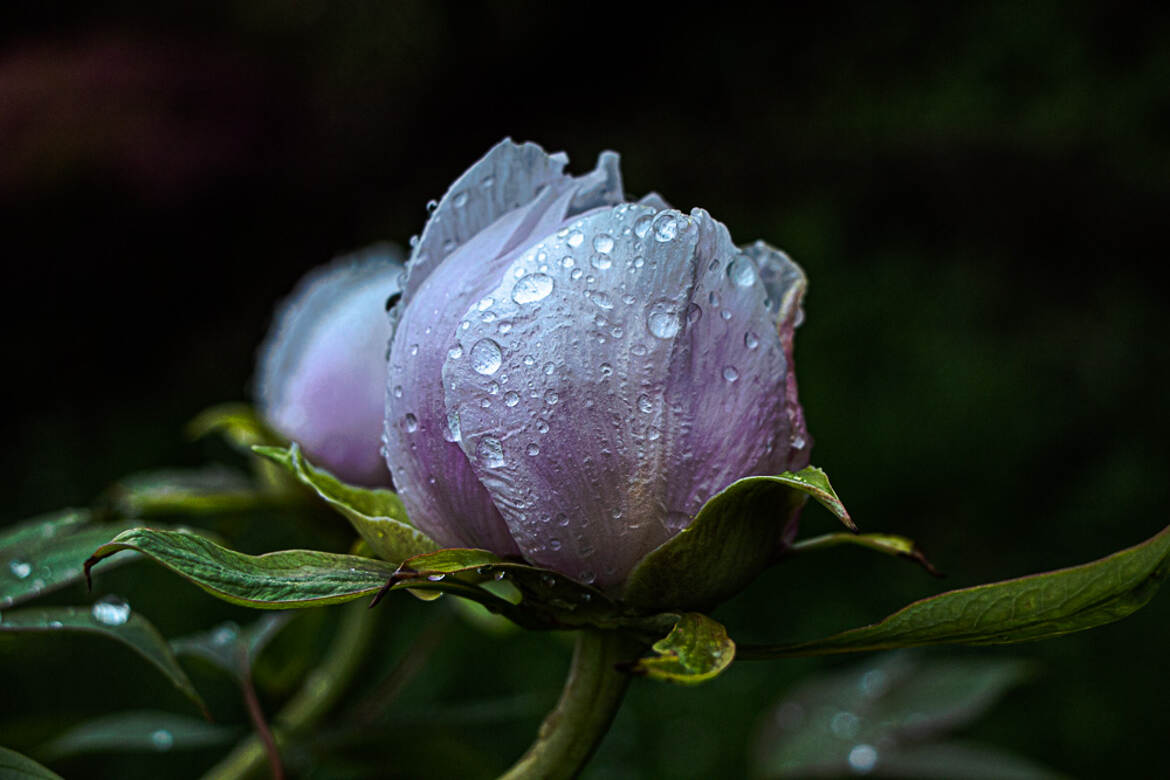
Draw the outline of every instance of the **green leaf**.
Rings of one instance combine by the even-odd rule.
[[[951,744],[929,744],[980,718],[1008,692],[1031,675],[1031,665],[1012,659],[945,660],[927,661],[919,654],[899,651],[848,669],[806,678],[762,719],[755,751],[756,775],[771,777],[841,776],[862,772],[880,776],[911,777],[1052,777],[1051,773],[1009,755],[975,747],[954,756],[953,766],[937,764],[925,773],[911,770],[927,756],[948,754]],[[1015,774],[1023,767],[1031,767],[1032,774]],[[990,770],[995,767],[1011,773],[1000,775]]]
[[[206,706],[176,659],[166,641],[148,620],[138,614],[127,612],[110,617],[100,610],[100,601],[93,608],[71,607],[29,608],[5,612],[0,618],[0,632],[77,632],[94,634],[123,643],[159,669],[178,689],[206,713]]]
[[[741,659],[758,659],[827,654],[942,644],[992,645],[1022,642],[1062,636],[1120,620],[1148,603],[1165,577],[1170,556],[1170,526],[1147,541],[1088,564],[1025,577],[952,591],[912,603],[878,623],[809,642],[759,646],[741,646]]]
[[[13,780],[63,780],[60,776],[38,763],[17,752],[4,747],[0,747],[0,777]]]
[[[84,510],[66,510],[18,525],[0,536],[0,608],[7,608],[61,588],[83,578],[83,562],[94,548],[109,541],[128,527],[127,523],[90,523],[91,514]]]
[[[742,590],[767,566],[773,562],[780,548],[780,533],[793,515],[801,509],[809,496],[814,497],[850,527],[855,527],[822,470],[809,467],[796,474],[748,477],[737,481],[707,501],[689,526],[651,552],[636,566],[626,584],[623,600],[635,606],[652,610],[697,609],[705,611]]]
[[[685,684],[696,684],[715,677],[730,665],[735,655],[735,643],[729,638],[725,628],[719,623],[704,615],[697,613],[685,613],[667,636],[652,645],[652,649],[657,655],[639,659],[631,669],[633,673],[671,682]]]
[[[104,716],[87,721],[69,729],[36,751],[52,761],[82,754],[113,752],[167,752],[174,749],[192,749],[223,745],[238,737],[242,731],[238,728],[213,724],[204,720],[162,711],[133,711]]]
[[[943,576],[928,560],[913,540],[902,536],[880,533],[859,534],[847,533],[831,533],[795,542],[788,549],[788,553],[801,553],[830,548],[841,545],[859,546],[889,555],[903,558],[917,563],[933,576],[939,577]]]
[[[283,438],[269,427],[250,405],[239,403],[229,403],[211,407],[203,411],[187,425],[187,434],[193,439],[198,439],[213,433],[221,434],[230,444],[242,450],[247,450],[254,445],[279,445],[284,442]]]
[[[288,623],[293,616],[293,612],[278,612],[265,615],[242,630],[235,622],[228,621],[209,631],[171,640],[171,646],[176,655],[192,655],[202,658],[242,682],[247,678],[256,658],[263,649]]]
[[[213,595],[234,604],[263,609],[283,609],[318,606],[340,603],[378,592],[396,570],[394,566],[375,559],[307,550],[292,550],[252,556],[221,547],[207,538],[188,532],[139,528],[126,531],[96,550],[85,564],[87,575],[96,563],[123,550],[136,550],[169,568]]]
[[[317,495],[348,520],[360,536],[379,557],[396,564],[412,556],[437,550],[438,545],[426,535],[410,524],[401,501],[394,492],[382,489],[368,489],[345,484],[327,472],[312,466],[305,458],[297,444],[293,443],[288,448],[261,446],[252,447],[254,452],[285,467],[298,481],[315,491]]]
[[[119,516],[140,518],[167,515],[195,515],[253,511],[275,507],[286,507],[294,500],[288,495],[258,489],[248,477],[235,470],[220,466],[211,466],[200,469],[152,471],[132,476],[118,482],[107,491],[106,499]]]

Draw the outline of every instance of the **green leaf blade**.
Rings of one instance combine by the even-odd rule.
[[[137,653],[161,672],[206,715],[207,710],[204,702],[179,664],[167,642],[147,619],[133,612],[120,622],[99,619],[93,609],[81,607],[51,607],[47,608],[27,608],[3,613],[0,617],[0,632],[52,632],[89,633],[118,641]]]
[[[128,523],[92,523],[90,513],[83,510],[67,510],[16,526],[0,538],[0,608],[12,607],[80,580],[84,576],[83,563],[94,548],[108,542],[128,527]]]
[[[63,780],[59,775],[26,756],[4,747],[0,747],[0,777],[16,780]]]
[[[67,730],[39,749],[37,753],[53,760],[84,754],[112,752],[167,752],[172,750],[193,749],[222,745],[239,736],[241,729],[210,723],[204,720],[162,711],[131,711],[104,716],[87,721]]]
[[[397,564],[408,558],[437,550],[438,545],[409,522],[404,506],[396,494],[391,490],[363,488],[346,484],[327,472],[317,468],[308,462],[295,442],[287,448],[266,446],[252,447],[254,452],[286,468],[293,477],[312,490],[332,508],[346,518],[365,542],[380,558]]]
[[[310,607],[340,603],[379,592],[396,569],[392,565],[375,559],[307,550],[291,550],[252,556],[228,549],[194,533],[137,528],[124,532],[96,550],[86,563],[87,572],[98,562],[123,550],[135,550],[165,566],[214,596],[234,604],[260,609],[284,609]]]
[[[1170,567],[1170,526],[1149,540],[1096,561],[1074,567],[952,591],[912,603],[875,624],[809,642],[741,647],[741,659],[773,658],[853,652],[944,644],[988,645],[1007,644],[1053,638],[1111,623],[1126,617],[1150,601]]]

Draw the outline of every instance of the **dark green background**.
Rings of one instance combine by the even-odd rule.
[[[206,404],[245,398],[255,352],[274,306],[304,272],[339,252],[420,231],[426,202],[505,134],[569,152],[574,172],[588,171],[600,149],[620,150],[628,191],[657,190],[678,207],[704,206],[744,243],[759,237],[788,250],[812,279],[796,360],[815,453],[862,527],[915,536],[956,587],[1086,561],[1149,537],[1164,525],[1168,474],[1166,219],[1170,193],[1170,25],[1165,14],[1107,3],[989,3],[961,11],[912,4],[757,12],[522,3],[261,1],[103,5],[80,11],[51,3],[8,3],[0,15],[0,238],[6,258],[3,315],[5,389],[3,522],[91,499],[119,475],[162,464],[197,464],[218,449],[184,443],[181,425]],[[1035,658],[1042,674],[970,733],[1077,776],[1160,776],[1167,730],[1167,594],[1132,619],[1082,636],[978,654]],[[365,735],[352,760],[401,776],[427,775],[424,754],[494,772],[523,748],[559,684],[567,647],[549,636],[493,638],[454,622],[425,670],[394,706],[404,730]],[[639,683],[597,762],[607,777],[742,775],[752,724],[792,681],[837,660],[737,665],[716,682],[691,691]],[[23,748],[88,714],[142,705],[187,709],[163,681],[118,647],[56,638],[0,642],[0,729]],[[743,639],[803,638],[877,618],[908,600],[937,592],[939,584],[903,563],[842,549],[774,569],[720,614]],[[141,564],[108,579],[170,636],[242,615]],[[374,677],[434,610],[399,597],[388,610]],[[306,540],[307,529],[272,517],[237,540],[252,552]],[[75,772],[126,773],[127,767],[108,760],[66,765]],[[833,528],[828,514],[810,509],[804,526],[810,534]],[[197,772],[216,756],[199,752],[173,770]],[[495,697],[484,720],[455,708]],[[111,669],[128,688],[109,692]]]

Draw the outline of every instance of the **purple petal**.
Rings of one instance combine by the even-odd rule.
[[[569,159],[562,153],[549,155],[539,146],[533,143],[517,144],[507,137],[495,146],[452,184],[431,215],[408,261],[408,275],[404,287],[404,298],[411,297],[446,257],[506,214],[531,203],[546,185],[569,179],[562,171]]]
[[[488,318],[491,305],[485,297],[520,250],[536,238],[556,230],[586,187],[598,184],[596,174],[576,179],[566,177],[552,182],[524,206],[505,213],[466,241],[431,269],[402,308],[391,348],[384,435],[387,462],[411,520],[442,545],[481,547],[504,555],[519,553],[506,524],[474,472],[458,442],[461,435],[458,414],[449,414],[443,399],[441,376],[443,362],[449,355],[463,355],[469,347],[460,324],[465,312],[472,308],[476,320]],[[482,161],[460,179],[448,194],[461,192],[460,187],[482,165]],[[501,182],[524,180],[514,169]]]
[[[588,215],[518,256],[496,288],[488,292],[496,321],[486,324],[468,312],[470,327],[460,336],[471,348],[471,359],[449,359],[444,367],[447,407],[461,417],[464,448],[528,560],[607,587],[621,582],[637,560],[685,526],[709,496],[741,476],[785,470],[789,430],[785,407],[787,364],[779,336],[764,305],[766,293],[753,264],[744,256],[732,278],[727,267],[739,255],[724,227],[699,210],[687,215],[628,204]],[[750,279],[742,275],[742,262],[750,266]]]
[[[389,485],[390,475],[379,453],[380,422],[383,415],[386,346],[390,333],[385,311],[386,298],[399,289],[396,280],[403,267],[396,251],[384,244],[341,259],[306,276],[279,310],[261,351],[256,381],[257,404],[263,417],[281,434],[299,443],[313,461],[347,482],[369,486]]]

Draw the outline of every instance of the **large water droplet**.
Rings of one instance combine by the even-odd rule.
[[[472,348],[470,355],[474,370],[483,375],[490,375],[495,373],[500,367],[502,363],[502,353],[498,344],[490,338],[480,339]]]
[[[681,321],[678,313],[669,301],[662,300],[651,304],[647,312],[647,326],[652,335],[662,339],[669,339],[676,335],[681,327]]]
[[[531,273],[518,280],[513,288],[512,297],[517,304],[524,304],[536,302],[546,298],[553,290],[555,281],[549,276],[542,273]]]
[[[584,242],[584,234],[579,230],[572,230],[568,236],[567,242],[570,247],[577,248]]]
[[[614,240],[610,235],[602,233],[594,237],[592,244],[595,251],[604,254],[611,252],[614,247]]]
[[[678,226],[677,222],[673,216],[669,214],[662,214],[655,220],[654,227],[654,236],[657,241],[662,242],[667,242],[672,240],[677,236],[678,230]]]
[[[129,619],[131,612],[130,604],[115,596],[106,596],[93,604],[91,608],[91,615],[98,622],[108,626],[117,626],[125,624]]]
[[[734,284],[741,287],[746,287],[750,286],[755,282],[757,274],[755,265],[751,258],[743,254],[736,256],[728,268],[728,274]]]
[[[404,423],[406,431],[410,433],[413,433],[417,431],[419,426],[417,417],[413,414],[407,413],[404,418]]]
[[[479,440],[476,449],[477,458],[486,466],[492,468],[497,468],[504,465],[505,461],[503,453],[502,442],[498,439],[491,436],[484,436]]]
[[[25,579],[31,574],[32,570],[31,564],[17,559],[14,559],[9,562],[9,568],[13,575],[19,579]]]
[[[652,215],[647,214],[640,217],[635,221],[633,229],[635,234],[640,238],[645,238],[650,228],[653,219]]]

